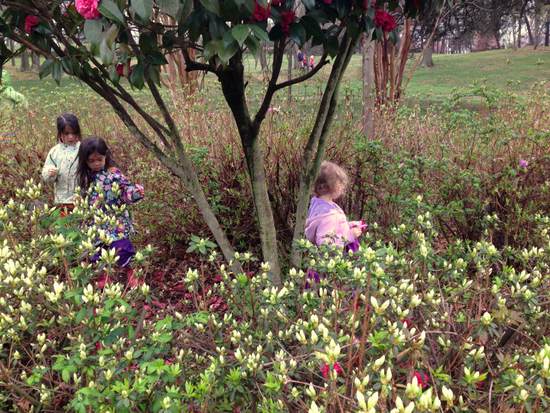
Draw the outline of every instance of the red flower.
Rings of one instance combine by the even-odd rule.
[[[25,32],[30,34],[35,26],[39,24],[39,18],[36,16],[32,15],[28,15],[25,19],[24,28]]]
[[[124,64],[117,64],[115,68],[118,75],[118,76],[122,77],[124,74]]]
[[[285,0],[272,0],[271,4],[274,6],[275,6],[279,7],[283,5],[283,1]]]
[[[330,5],[331,3],[332,5],[332,0],[323,0],[324,4]]]
[[[391,14],[381,9],[377,9],[375,15],[374,22],[376,26],[380,28],[385,32],[390,32],[394,30],[397,26],[395,19]]]
[[[269,6],[265,7],[260,5],[256,0],[255,3],[255,7],[252,16],[253,21],[260,22],[267,20],[270,14],[270,10]]]
[[[99,3],[100,0],[76,0],[75,5],[76,9],[85,19],[92,20],[101,17],[101,15],[98,9]]]
[[[281,25],[283,33],[287,35],[289,34],[290,25],[294,22],[296,16],[293,10],[286,10],[282,12],[281,13]]]
[[[427,388],[429,379],[428,379],[427,375],[420,371],[414,371],[414,377],[416,377],[419,386],[423,389]]]
[[[411,319],[407,318],[406,318],[402,320],[402,322],[406,328],[410,329],[411,328],[413,324]]]
[[[330,374],[330,368],[329,366],[326,362],[321,368],[321,373],[324,379],[328,378],[329,372]],[[338,362],[335,362],[333,366],[333,370],[335,371],[337,375],[341,375],[343,372],[343,370]]]

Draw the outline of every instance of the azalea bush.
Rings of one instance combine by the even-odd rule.
[[[62,218],[54,209],[36,204],[42,189],[31,181],[0,208],[0,229],[3,241],[0,250],[0,331],[2,343],[0,355],[1,409],[42,411],[63,410],[111,412],[138,411],[170,412],[191,411],[355,411],[359,412],[470,411],[477,409],[543,411],[549,409],[550,347],[548,340],[548,295],[550,263],[550,218],[535,214],[530,247],[497,249],[490,241],[500,217],[493,215],[484,217],[484,238],[477,242],[458,240],[442,248],[435,245],[437,235],[428,206],[420,196],[411,201],[416,205],[416,217],[393,228],[393,242],[380,241],[374,224],[357,253],[348,255],[328,247],[317,249],[305,240],[299,246],[307,256],[305,268],[288,270],[283,287],[275,287],[268,278],[269,265],[256,262],[251,253],[236,254],[246,272],[235,274],[220,265],[212,287],[205,284],[220,259],[209,243],[196,238],[192,246],[204,259],[204,265],[188,270],[184,278],[187,312],[176,312],[170,303],[161,310],[152,311],[155,294],[146,283],[135,289],[125,288],[123,278],[101,290],[94,281],[104,271],[116,273],[114,253],[104,248],[99,264],[90,264],[86,258],[95,251],[93,240],[103,237],[100,231],[82,226],[97,211],[87,209],[85,202],[78,202],[75,214]],[[152,251],[148,247],[136,255],[136,272],[147,275],[147,257]]]

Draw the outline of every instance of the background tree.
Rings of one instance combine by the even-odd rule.
[[[260,128],[276,92],[314,76],[326,65],[331,63],[331,69],[319,104],[315,122],[304,151],[294,239],[301,237],[312,183],[324,155],[328,131],[336,108],[338,88],[361,33],[374,29],[374,9],[370,2],[361,0],[302,0],[306,13],[299,19],[294,11],[294,0],[132,0],[82,0],[75,3],[43,0],[1,1],[0,33],[46,58],[41,70],[41,77],[52,75],[58,82],[63,72],[78,78],[108,102],[136,139],[156,156],[164,166],[181,179],[196,201],[200,211],[227,260],[231,261],[234,251],[227,236],[209,205],[170,109],[159,90],[161,67],[167,64],[166,55],[178,50],[183,54],[187,72],[200,71],[215,74],[236,123],[250,179],[264,261],[270,262],[274,282],[280,282],[280,263],[275,224],[268,192],[260,134]],[[247,53],[256,54],[262,41],[272,41],[271,74],[259,107],[251,107],[247,99],[243,60]],[[306,41],[322,46],[323,54],[314,68],[306,74],[283,81],[279,80],[285,49],[291,44],[303,45]],[[126,83],[119,80],[125,76],[133,88],[147,88],[158,108],[160,119],[150,114],[136,101]],[[176,25],[167,25],[154,20],[156,12],[173,17]],[[388,7],[393,10],[399,5],[399,1],[388,1]],[[149,129],[140,126],[138,120],[146,123]],[[196,50],[196,59],[189,50]]]

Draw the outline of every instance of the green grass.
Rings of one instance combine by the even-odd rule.
[[[542,48],[535,51],[530,48],[515,50],[502,50],[456,55],[434,55],[435,68],[417,67],[405,92],[406,101],[427,105],[441,101],[450,95],[455,88],[465,88],[475,83],[484,82],[489,86],[521,93],[526,91],[536,83],[550,79],[550,48]],[[59,88],[51,79],[38,80],[36,73],[19,73],[8,63],[5,67],[12,76],[14,88],[26,95],[30,102],[39,102],[43,105],[55,105],[61,110],[76,110],[72,106],[75,101],[94,100],[86,86],[72,79],[64,78]],[[361,105],[362,88],[361,73],[361,55],[356,55],[352,59],[342,86],[343,95],[355,105]],[[319,75],[304,83],[294,86],[292,92],[293,97],[311,103],[317,101],[330,70],[330,66],[326,66]],[[259,65],[251,58],[245,61],[250,84],[247,91],[252,107],[257,105],[263,92],[262,81]],[[205,78],[203,94],[208,95],[213,106],[220,108],[225,106],[218,83],[214,76],[208,74]],[[287,92],[280,92],[272,104],[285,106],[287,97]],[[408,72],[414,66],[417,56],[412,56],[408,66]],[[287,65],[285,60],[281,76],[285,79],[287,72]],[[53,96],[64,96],[75,98],[58,100]],[[141,98],[145,98],[145,93],[135,91]],[[406,73],[405,80],[410,76]]]

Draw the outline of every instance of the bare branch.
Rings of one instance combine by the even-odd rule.
[[[325,51],[318,64],[311,70],[305,74],[301,76],[286,81],[276,85],[275,88],[277,90],[302,82],[314,76],[318,72],[319,72],[322,67],[329,63],[329,61],[327,58],[328,54]]]

